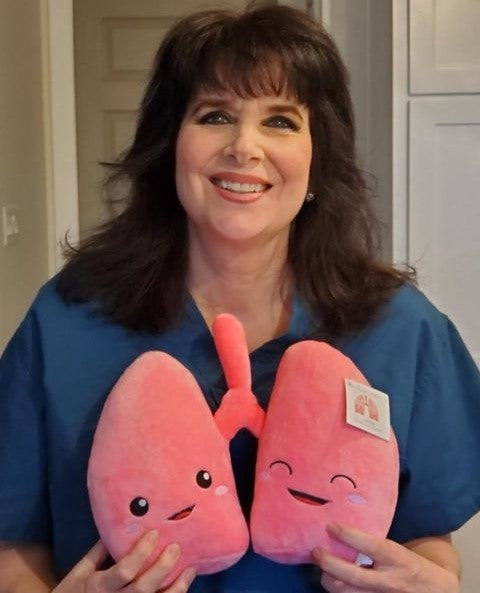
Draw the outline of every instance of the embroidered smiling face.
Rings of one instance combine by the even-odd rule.
[[[91,496],[94,501],[98,526],[113,555],[119,558],[127,552],[142,534],[152,529],[159,530],[160,540],[159,550],[172,541],[183,543],[184,550],[183,561],[198,562],[199,558],[187,543],[193,535],[203,543],[202,564],[204,570],[208,569],[209,562],[208,557],[218,557],[223,544],[219,533],[212,543],[206,542],[206,535],[219,530],[219,526],[235,518],[237,512],[235,486],[228,472],[215,460],[209,461],[214,470],[198,469],[198,455],[186,453],[183,457],[183,463],[170,464],[159,447],[156,456],[158,463],[147,463],[143,469],[136,464],[130,465],[126,464],[125,469],[112,473],[105,471],[102,480],[91,478],[90,483]]]
[[[321,506],[333,502],[333,499],[324,498],[308,492],[297,490],[287,486],[287,489],[291,496],[302,503],[314,506],[319,505]],[[286,461],[280,460],[276,460],[269,465],[270,472],[262,472],[260,475],[260,479],[268,480],[274,475],[272,471],[276,466],[285,467],[291,477],[293,473],[292,467]],[[360,494],[353,493],[347,496],[348,503],[357,504],[365,504],[366,502],[365,498]],[[330,479],[329,483],[331,484],[338,479],[343,479],[349,481],[351,486],[356,490],[357,488],[355,481],[347,475],[341,474],[336,474]],[[274,469],[276,473],[278,468]]]
[[[297,344],[288,349],[280,364],[267,413],[265,425],[260,439],[257,460],[255,491],[250,524],[252,543],[257,552],[276,561],[287,563],[309,562],[311,550],[315,547],[323,547],[348,560],[354,560],[357,552],[327,536],[325,529],[327,523],[335,521],[353,526],[371,533],[385,536],[392,518],[396,500],[398,477],[398,453],[394,435],[388,442],[346,424],[344,379],[349,378],[368,385],[366,380],[352,362],[338,351],[321,342],[305,341]]]
[[[209,471],[203,469],[197,472],[195,470],[188,472],[186,466],[192,465],[190,459],[178,469],[175,476],[168,475],[172,470],[163,464],[164,470],[150,466],[143,469],[130,467],[124,471],[109,475],[102,480],[102,491],[96,494],[104,499],[104,504],[111,509],[112,520],[117,524],[117,536],[137,536],[151,529],[160,529],[164,535],[170,530],[168,537],[178,537],[178,522],[185,522],[192,526],[188,520],[193,514],[196,507],[201,513],[201,508],[209,508],[214,516],[218,513],[211,507],[212,503],[211,498],[232,493],[232,488],[223,484],[215,484]],[[178,487],[172,488],[174,478],[178,483]],[[163,484],[169,484],[168,488],[159,488]],[[225,477],[224,472],[220,469],[220,473]]]

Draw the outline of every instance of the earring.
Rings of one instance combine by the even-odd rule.
[[[305,200],[306,202],[310,202],[314,200],[315,198],[315,197],[314,193],[310,192],[309,191],[306,195]]]

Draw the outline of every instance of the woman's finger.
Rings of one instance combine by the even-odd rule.
[[[340,593],[343,586],[344,588],[344,583],[340,580],[333,577],[324,571],[321,578],[321,584],[324,589],[330,593]]]
[[[85,577],[93,573],[99,569],[108,556],[108,552],[103,543],[99,540],[72,569],[70,574],[74,575],[75,578],[81,576]]]
[[[329,523],[326,527],[328,534],[355,549],[359,552],[371,558],[374,562],[380,564],[393,564],[397,562],[399,557],[404,551],[404,547],[391,541],[371,535],[357,529],[347,527],[334,523]]]
[[[196,575],[195,569],[191,568],[186,568],[180,575],[169,587],[163,590],[163,593],[186,593],[193,581]]]
[[[158,540],[158,532],[154,530],[146,533],[137,543],[131,551],[131,552],[110,568],[102,572],[98,575],[102,591],[118,591],[133,581],[140,573],[142,568],[152,552]]]
[[[108,556],[108,551],[101,541],[98,541],[86,554],[71,570],[53,590],[54,593],[66,593],[72,591],[87,590],[86,583],[95,579],[101,565]]]
[[[334,586],[334,580],[341,581],[347,586],[356,588],[366,593],[381,591],[385,583],[381,583],[382,580],[376,571],[368,568],[360,567],[350,562],[346,561],[320,549],[317,549],[312,552],[312,556],[316,564],[321,567],[323,571],[332,577],[331,586]],[[336,593],[346,593],[340,589],[336,584],[337,588],[332,590]]]
[[[166,579],[174,567],[181,553],[180,547],[177,543],[172,543],[167,546],[159,556],[153,565],[147,570],[133,581],[130,586],[125,588],[125,593],[135,593],[139,591],[151,591],[152,593],[161,589]],[[165,590],[170,591],[170,587]]]
[[[329,593],[377,593],[363,588],[362,589],[356,588],[346,584],[342,581],[324,572],[321,578],[321,584],[324,589]]]

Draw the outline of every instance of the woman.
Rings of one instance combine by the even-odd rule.
[[[342,592],[453,593],[459,590],[459,561],[449,535],[477,511],[480,503],[480,376],[451,323],[409,284],[410,275],[377,260],[367,190],[355,161],[353,120],[345,70],[328,35],[304,14],[284,7],[267,7],[236,14],[214,11],[193,15],[177,23],[161,45],[142,105],[134,143],[114,169],[111,184],[127,179],[132,190],[124,211],[75,251],[59,276],[43,288],[3,356],[0,371],[1,462],[0,511],[0,590],[8,592],[158,592],[181,551],[172,544],[148,572],[140,569],[155,544],[156,532],[146,533],[127,557],[110,567],[102,567],[106,556],[92,520],[85,483],[86,467],[94,430],[107,393],[128,364],[145,350],[166,350],[192,371],[213,411],[225,388],[209,330],[216,313],[231,312],[244,324],[251,356],[254,391],[265,408],[280,357],[290,344],[312,335],[330,341],[353,359],[374,386],[390,394],[393,425],[401,452],[401,480],[398,506],[388,541],[342,526],[330,525],[331,534],[374,559],[373,570],[345,563],[320,550],[312,551],[312,563],[321,567],[277,565],[250,552],[234,567],[216,575],[196,577],[188,568],[166,591],[189,591],[214,592]],[[248,516],[252,493],[256,440],[241,431],[232,443],[231,452],[241,503]]]

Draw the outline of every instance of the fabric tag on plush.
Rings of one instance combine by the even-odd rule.
[[[390,420],[389,399],[388,395],[367,385],[349,379],[345,379],[346,395],[346,422],[351,425],[386,440],[390,440]]]

